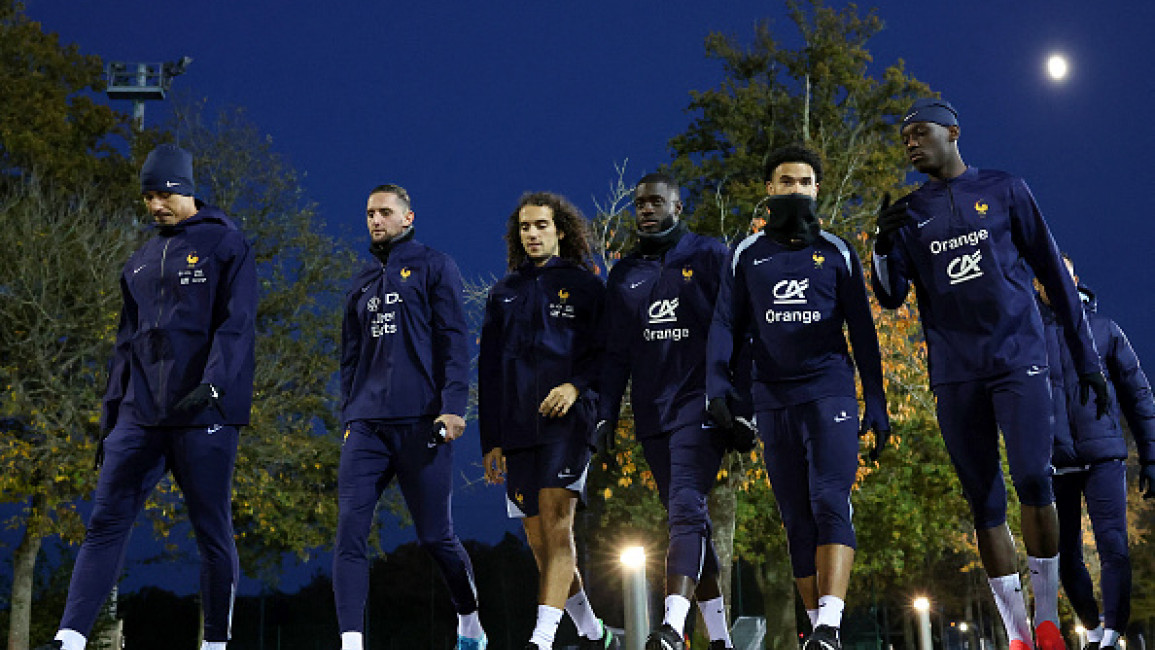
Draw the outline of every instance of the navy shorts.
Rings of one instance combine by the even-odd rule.
[[[1041,507],[1053,504],[1050,461],[1053,441],[1053,414],[1049,376],[1047,367],[1032,366],[1014,370],[1000,376],[967,382],[944,384],[934,387],[939,425],[948,451],[971,509],[976,529],[986,529],[1002,525],[1006,518],[1006,491],[999,453],[999,433],[1001,429],[1014,486],[1020,502],[1026,506]]]
[[[588,469],[591,457],[591,449],[585,439],[570,439],[512,451],[505,454],[507,511],[510,518],[522,518],[533,517],[539,515],[538,493],[545,488],[565,488],[575,493],[579,500],[579,506],[584,506]]]
[[[764,442],[767,473],[786,529],[793,572],[796,579],[816,575],[816,553],[819,546],[837,544],[856,548],[856,538],[853,526],[850,493],[858,469],[858,402],[853,396],[823,398],[797,405],[758,412],[757,421],[760,436]]]

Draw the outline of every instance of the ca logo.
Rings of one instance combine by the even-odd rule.
[[[660,323],[673,322],[677,320],[676,311],[680,299],[675,298],[671,300],[661,300],[653,302],[650,306],[648,311],[650,323]]]
[[[948,264],[947,273],[950,278],[950,284],[956,284],[974,279],[984,275],[979,265],[982,258],[981,251],[976,251],[970,255],[964,254],[954,259]]]
[[[808,288],[809,284],[809,278],[798,280],[780,280],[773,288],[774,304],[806,304],[805,292]]]

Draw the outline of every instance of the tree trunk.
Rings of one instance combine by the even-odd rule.
[[[765,645],[766,650],[797,650],[799,646],[795,607],[795,592],[793,576],[790,563],[784,553],[782,557],[765,556],[757,563],[756,572],[757,583],[762,595],[767,626]]]
[[[43,505],[44,497],[40,495],[33,495],[30,514],[26,522],[23,535],[13,554],[13,571],[9,625],[8,650],[27,650],[30,646],[29,634],[32,602],[32,595],[36,561],[44,536]]]
[[[712,524],[713,543],[719,560],[719,581],[727,610],[728,621],[730,616],[732,588],[733,553],[736,519],[736,506],[737,500],[734,482],[728,478],[715,486],[710,493],[708,505]],[[728,476],[732,470],[732,454],[728,454],[722,465]]]

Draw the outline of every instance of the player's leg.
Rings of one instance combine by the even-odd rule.
[[[363,649],[364,613],[369,586],[368,537],[377,501],[394,474],[393,461],[397,449],[387,444],[384,425],[378,422],[352,421],[346,428],[338,472],[338,523],[333,562],[333,586],[338,624],[342,642],[342,650],[359,650]]]
[[[120,575],[131,528],[148,495],[165,472],[163,433],[129,424],[119,424],[104,441],[104,458],[85,537],[73,568],[65,608],[56,638],[61,641],[65,650],[78,650],[83,647],[100,610]]]
[[[230,639],[234,598],[240,575],[239,562],[235,542],[231,508],[233,473],[238,445],[239,433],[236,427],[215,425],[211,427],[198,427],[171,432],[170,455],[173,476],[184,494],[191,524],[195,533],[201,561],[201,590],[204,613],[204,640],[215,650]]]
[[[1088,471],[1075,471],[1068,473],[1056,474],[1053,478],[1053,487],[1059,526],[1059,571],[1061,584],[1079,620],[1088,631],[1094,630],[1100,625],[1098,604],[1094,594],[1093,582],[1084,561],[1082,519],[1084,486],[1088,477]]]
[[[1065,650],[1065,644],[1058,626],[1058,591],[1059,587],[1058,524],[1051,479],[1051,446],[1053,442],[1053,411],[1049,378],[1046,373],[1034,373],[1028,369],[1018,369],[991,382],[991,398],[999,427],[1003,433],[1012,480],[1020,502],[1023,538],[1027,553],[1035,604],[1034,617],[1036,646],[1042,650]]]
[[[709,493],[715,484],[722,461],[728,449],[728,439],[707,427],[684,428],[670,436],[675,446],[671,448],[671,471],[693,478],[690,489],[699,496],[703,505],[704,529],[700,528],[700,568],[696,586],[689,576],[683,576],[685,581],[673,590],[668,588],[667,593],[676,593],[687,598],[692,594],[696,599],[705,625],[711,648],[730,648],[733,644],[730,636],[725,604],[720,585],[720,566],[713,540],[713,529],[708,510]],[[675,576],[667,575],[667,581]]]
[[[470,559],[454,530],[452,515],[453,444],[428,445],[428,435],[432,422],[424,419],[414,424],[405,426],[399,440],[400,451],[394,462],[399,486],[415,524],[418,541],[438,566],[446,585],[458,616],[458,648],[476,650],[484,649],[487,640],[479,619],[477,594],[473,569]]]
[[[1093,465],[1086,486],[1086,501],[1101,565],[1100,584],[1103,597],[1103,619],[1104,634],[1100,642],[1102,648],[1115,646],[1119,635],[1125,631],[1129,623],[1132,574],[1127,535],[1126,473],[1124,460],[1112,460]]]
[[[976,381],[935,386],[937,415],[944,442],[971,510],[982,563],[987,574],[990,587],[1013,650],[1031,647],[1031,631],[1019,575],[1016,566],[1014,541],[1006,524],[1006,493],[999,452],[998,427],[985,382]]]

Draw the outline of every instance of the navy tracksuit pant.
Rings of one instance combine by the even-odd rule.
[[[72,573],[67,602],[60,626],[88,636],[102,605],[120,575],[132,527],[149,494],[167,470],[182,490],[201,558],[201,591],[205,617],[204,630],[206,642],[223,642],[229,640],[235,590],[240,573],[231,515],[231,487],[239,435],[237,427],[216,425],[187,428],[140,427],[129,423],[119,423],[104,441],[104,458],[88,528]]]
[[[471,561],[453,530],[451,511],[453,443],[429,446],[432,417],[409,422],[374,420],[357,420],[349,423],[341,453],[338,483],[339,518],[333,567],[333,586],[340,632],[363,632],[365,607],[369,582],[367,542],[377,501],[395,475],[414,522],[419,542],[438,564],[457,612],[465,615],[478,609]]]

